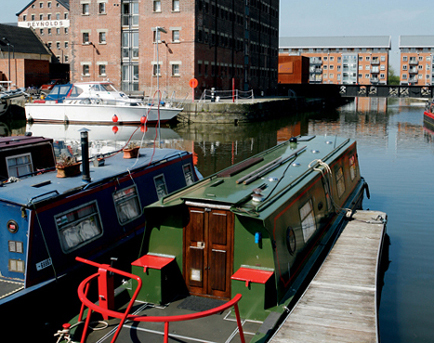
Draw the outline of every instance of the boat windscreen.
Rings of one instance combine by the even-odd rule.
[[[76,97],[80,95],[82,92],[83,94],[83,89],[79,87],[75,86],[74,86],[72,91],[70,95],[72,97]]]
[[[100,84],[100,85],[102,89],[100,90],[104,90],[108,92],[116,92],[116,89],[112,86],[114,85],[108,84]]]
[[[71,84],[66,84],[64,85],[58,85],[54,87],[53,88],[50,93],[46,96],[46,100],[49,101],[49,100],[56,101],[60,101],[64,99],[68,94],[71,88]]]

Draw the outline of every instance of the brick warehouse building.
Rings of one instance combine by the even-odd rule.
[[[346,36],[344,37],[284,37],[280,38],[279,49],[279,56],[285,56],[296,55],[310,57],[309,75],[309,83],[338,84],[387,84],[389,56],[389,52],[391,49],[391,36]]]
[[[34,0],[29,2],[27,6],[17,13],[18,19],[18,27],[32,28],[39,37],[50,49],[57,58],[59,63],[69,63],[70,57],[70,39],[69,0]]]
[[[131,0],[70,0],[71,38],[71,81],[109,80],[124,91],[143,93],[147,96],[152,95],[156,88],[158,71],[160,89],[181,98],[192,93],[188,82],[194,77],[199,81],[194,96],[199,97],[204,89],[231,89],[233,81],[237,89],[271,92],[277,88],[277,56],[278,48],[279,0],[252,0],[248,2],[232,0],[149,0],[145,1]],[[166,33],[156,30],[157,27],[163,27]],[[159,43],[157,59],[157,39]]]

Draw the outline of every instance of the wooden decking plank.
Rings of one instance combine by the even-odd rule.
[[[378,339],[376,299],[376,275],[380,249],[384,235],[386,214],[382,212],[372,211],[357,211],[354,215],[355,220],[349,222],[319,271],[304,294],[271,340],[275,343],[294,343],[327,342],[340,343],[369,342],[375,343]],[[385,221],[376,220],[379,216]]]

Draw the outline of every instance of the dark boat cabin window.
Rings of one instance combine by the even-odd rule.
[[[57,227],[61,246],[64,253],[69,253],[94,240],[101,236],[103,232],[98,209],[96,201],[84,205],[55,216],[55,220]]]
[[[349,158],[350,170],[350,176],[352,181],[354,180],[357,175],[356,160],[356,156],[354,155]]]
[[[304,241],[307,242],[312,236],[315,233],[316,229],[312,200],[309,200],[301,207],[299,211],[301,220],[301,224],[303,235]]]
[[[342,167],[339,167],[336,173],[335,172],[336,178],[336,182],[337,188],[338,196],[340,199],[345,192],[345,184],[344,175]]]
[[[329,180],[332,181],[328,178],[323,178],[323,185],[326,199],[327,207],[327,211],[331,211],[332,209],[332,204],[330,192],[330,184]]]
[[[122,225],[127,223],[141,216],[141,207],[136,186],[135,185],[128,188],[117,191],[113,195],[117,216],[120,224]]]
[[[168,194],[166,183],[165,179],[163,174],[155,177],[154,178],[154,182],[157,193],[158,199],[160,199],[166,195]]]
[[[32,172],[33,172],[33,166],[32,159],[30,153],[19,155],[8,157],[7,156],[6,160],[8,171],[8,175],[9,177],[13,176],[17,177],[28,174]]]
[[[183,165],[183,170],[187,186],[193,184],[194,182],[193,175],[192,171],[191,164],[185,164],[187,165]]]

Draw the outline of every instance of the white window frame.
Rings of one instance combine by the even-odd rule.
[[[104,231],[103,228],[97,201],[92,201],[85,204],[55,215],[54,218],[62,250],[65,254],[70,253],[86,245],[102,236]],[[83,228],[78,226],[83,224],[85,221],[90,226],[94,225],[94,228],[83,233]],[[87,208],[89,212],[78,218],[80,211],[86,211]],[[73,242],[68,243],[68,239],[77,239],[81,241],[77,243]],[[74,214],[75,212],[74,219],[68,218],[68,215]],[[68,230],[71,232],[69,236],[64,232]]]
[[[168,194],[167,185],[164,174],[160,174],[160,175],[154,177],[154,184],[158,198],[159,200]]]
[[[113,199],[119,224],[124,225],[139,218],[142,214],[139,194],[136,185],[132,185],[117,191],[113,193]]]
[[[90,1],[86,0],[87,1],[82,1],[80,2],[81,8],[81,15],[90,15]]]
[[[163,11],[161,9],[161,0],[153,0],[153,12],[159,12]]]
[[[177,77],[181,76],[180,73],[180,64],[178,63],[173,63],[171,62],[172,77]],[[176,70],[177,68],[177,72]]]
[[[27,153],[23,154],[6,157],[6,164],[8,173],[8,177],[14,176],[17,177],[31,173],[34,171],[32,157],[30,153]],[[17,163],[20,158],[28,158],[28,161],[24,163],[11,165],[14,159]],[[20,173],[19,169],[23,167],[27,169],[24,173]],[[12,168],[16,170],[12,174]]]
[[[102,45],[108,44],[107,43],[107,36],[108,30],[97,30],[98,34],[98,43]],[[102,39],[103,37],[103,41]]]
[[[172,12],[180,12],[180,1],[178,0],[172,0]]]
[[[303,236],[304,242],[306,243],[314,234],[316,230],[315,214],[314,213],[313,203],[311,199],[309,199],[299,210],[300,220]]]
[[[101,15],[106,15],[107,13],[107,1],[103,1],[99,0],[98,3],[98,14]]]
[[[90,62],[81,62],[82,74],[82,76],[88,77],[90,76],[90,72],[91,64]],[[88,70],[86,74],[85,71],[85,70],[86,66]]]

